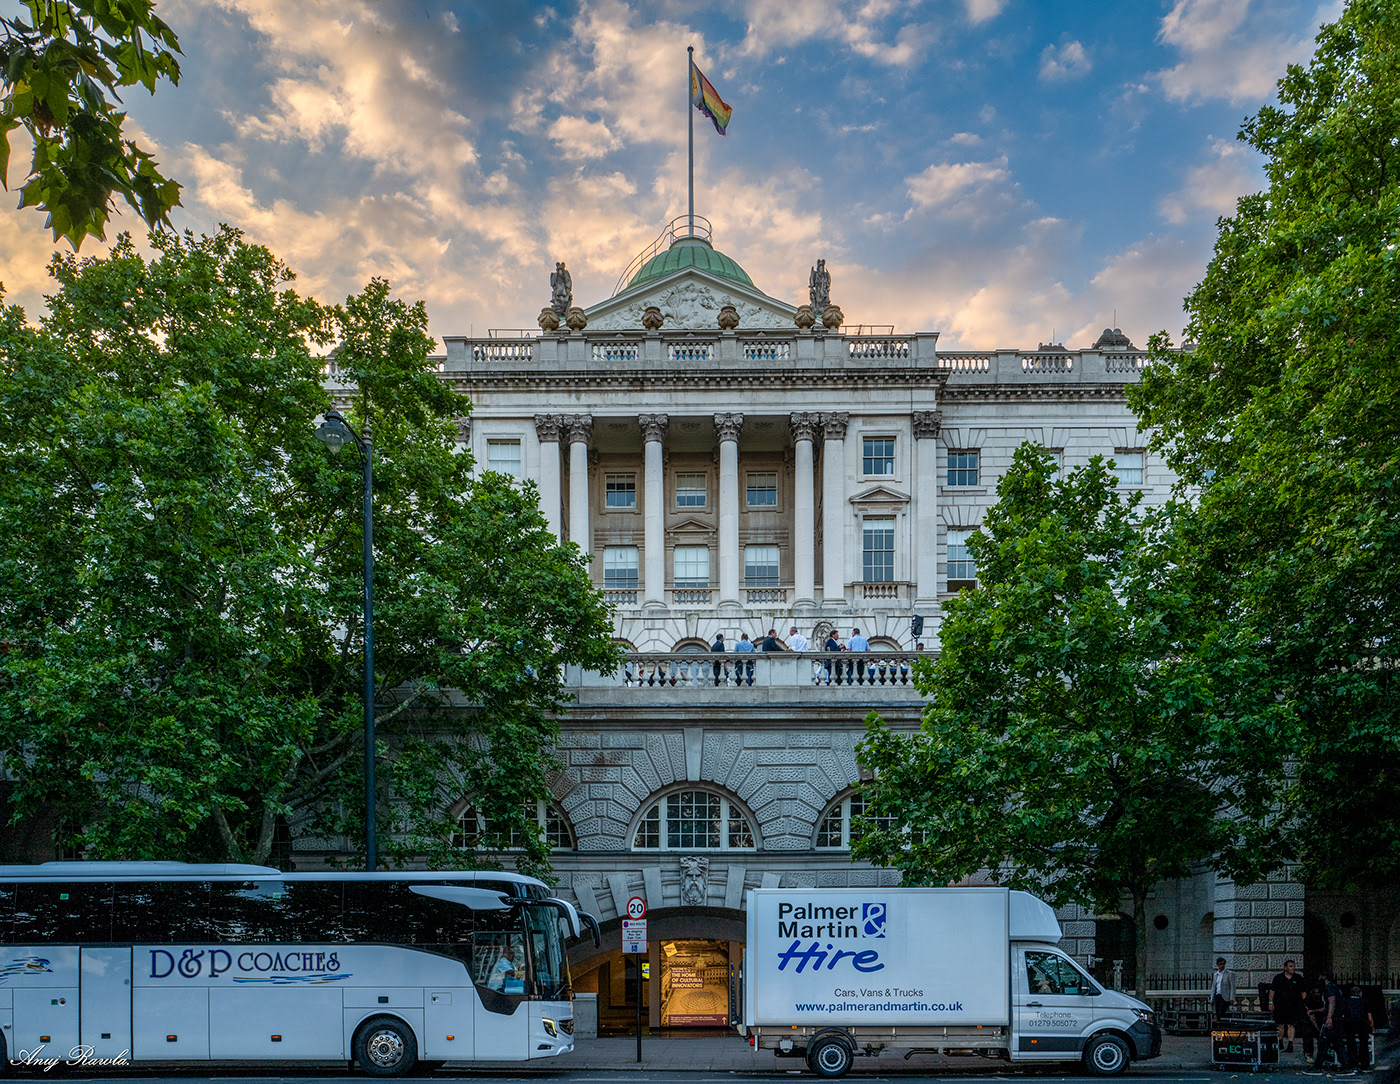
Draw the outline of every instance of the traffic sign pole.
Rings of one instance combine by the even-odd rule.
[[[640,895],[629,898],[626,907],[627,918],[622,920],[623,952],[647,956],[647,939],[646,902]],[[636,966],[636,1061],[640,1064],[642,1060],[641,1039],[642,1035],[643,961],[639,959]]]

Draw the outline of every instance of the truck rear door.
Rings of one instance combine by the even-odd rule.
[[[1098,991],[1068,957],[1049,948],[1016,947],[1013,958],[1013,980],[1016,1026],[1012,1055],[1014,1060],[1075,1060],[1082,1054],[1084,1035],[1095,1017],[1095,1005]]]

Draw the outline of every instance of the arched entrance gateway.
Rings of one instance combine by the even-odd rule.
[[[708,906],[658,908],[648,912],[648,954],[623,956],[620,919],[614,918],[600,924],[601,945],[595,949],[590,939],[579,942],[568,955],[576,992],[597,994],[600,1030],[629,1030],[635,1022],[636,965],[643,963],[643,1005],[651,1028],[728,1027],[732,1022],[731,975],[741,962],[745,931],[745,913],[741,910]]]

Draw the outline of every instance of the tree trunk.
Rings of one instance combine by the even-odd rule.
[[[1146,891],[1134,889],[1132,893],[1133,901],[1133,915],[1135,946],[1135,957],[1134,996],[1146,1002],[1147,977]]]

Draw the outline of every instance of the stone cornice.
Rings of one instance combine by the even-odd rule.
[[[1096,399],[1125,401],[1127,384],[1109,383],[1068,383],[1048,382],[1040,384],[950,384],[940,391],[940,404],[945,405],[963,402],[1012,402],[1030,399],[1043,400],[1092,400]]]
[[[501,391],[520,389],[594,389],[685,388],[708,389],[716,387],[751,388],[800,388],[820,386],[842,389],[880,387],[922,387],[939,394],[947,382],[947,374],[934,369],[890,368],[773,369],[757,370],[737,367],[733,369],[686,370],[616,370],[600,371],[578,370],[487,372],[449,372],[440,374],[441,379],[464,394],[474,387]]]

